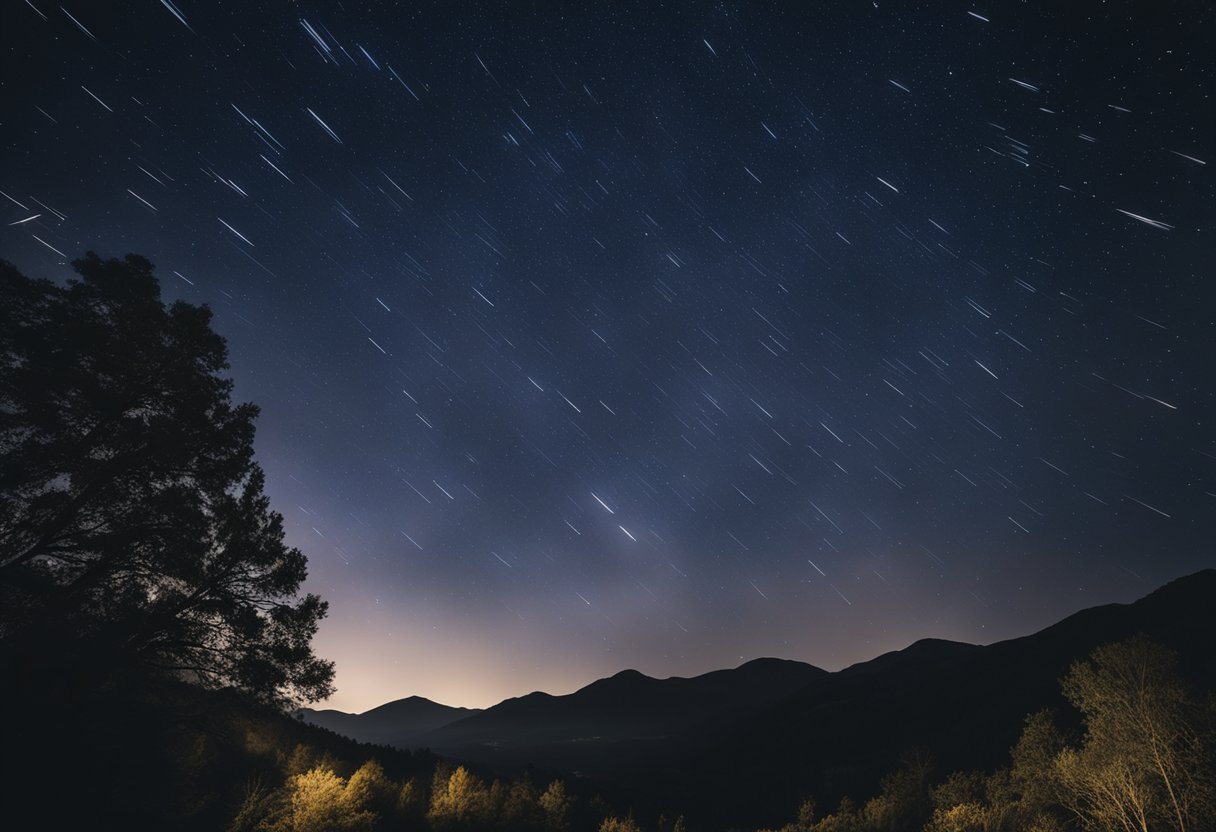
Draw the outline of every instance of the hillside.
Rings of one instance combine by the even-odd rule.
[[[64,644],[55,654],[37,658],[0,649],[0,668],[4,679],[17,681],[2,688],[0,707],[6,715],[6,794],[19,795],[45,828],[225,830],[254,787],[268,788],[323,761],[346,776],[368,759],[376,759],[394,779],[430,778],[437,762],[432,755],[364,744],[294,718],[232,690],[205,690],[151,671],[139,664],[123,664],[121,655],[95,644]]]

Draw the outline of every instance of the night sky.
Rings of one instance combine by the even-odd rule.
[[[358,711],[410,693],[476,707],[536,689],[562,693],[629,666],[655,676],[689,675],[772,654],[835,669],[928,636],[983,642],[1025,634],[1083,607],[1137,598],[1169,579],[1216,563],[1216,233],[1213,13],[1207,3],[651,3],[437,5],[361,3],[64,2],[11,0],[4,5],[0,254],[29,274],[66,279],[73,256],[142,253],[157,265],[167,298],[210,304],[229,343],[238,398],[262,405],[257,444],[273,503],[310,559],[310,587],[332,603],[316,646],[339,665],[333,706]]]

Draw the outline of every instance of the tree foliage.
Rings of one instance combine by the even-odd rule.
[[[331,770],[319,768],[293,778],[290,789],[290,811],[286,828],[292,832],[337,832],[341,830],[357,830],[369,827],[372,819],[370,813],[360,808],[350,798],[347,784]]]
[[[78,277],[64,285],[25,277],[8,262],[0,266],[0,432],[0,637],[33,649],[53,650],[57,639],[82,637],[208,686],[238,687],[264,700],[281,703],[320,699],[332,691],[333,666],[312,654],[311,639],[327,607],[315,595],[298,595],[306,573],[306,556],[285,544],[282,517],[270,509],[262,472],[252,456],[256,406],[232,403],[225,341],[211,329],[210,309],[179,302],[165,306],[150,262],[135,255],[108,261],[91,254],[73,264]]]
[[[524,832],[531,830],[539,831],[546,828],[546,815],[539,803],[539,795],[536,787],[528,777],[524,776],[503,788],[504,794],[498,814],[504,826]]]
[[[365,762],[349,777],[344,792],[344,799],[350,804],[382,816],[390,816],[396,811],[401,788],[388,778],[380,763],[373,759]]]
[[[1009,787],[1018,804],[1022,815],[1026,817],[1043,815],[1050,812],[1052,807],[1060,805],[1061,800],[1059,780],[1055,771],[1055,761],[1066,746],[1066,739],[1057,728],[1052,713],[1047,710],[1042,710],[1026,717],[1021,735],[1011,751],[1012,766],[1009,772]]]
[[[463,766],[459,766],[445,777],[441,768],[436,774],[427,818],[435,829],[473,829],[488,824],[493,814],[493,804],[490,791],[480,779]]]
[[[571,828],[574,804],[574,799],[567,792],[564,782],[560,780],[554,780],[549,785],[546,790],[538,799],[538,804],[545,814],[546,822],[546,828],[552,832],[568,832]]]
[[[1171,830],[1210,829],[1214,816],[1210,737],[1204,737],[1204,708],[1179,675],[1174,653],[1140,635],[1129,640],[1097,648],[1089,660],[1075,663],[1062,683],[1065,694],[1085,717],[1085,736],[1081,748],[1062,750],[1056,761],[1064,801],[1088,829]]]
[[[991,772],[956,772],[930,789],[925,759],[911,756],[901,769],[883,779],[879,793],[859,806],[845,797],[835,812],[816,820],[806,811],[780,832],[885,832],[922,829],[926,832],[1060,832],[1080,828],[1102,832],[1194,832],[1216,828],[1216,699],[1203,700],[1183,680],[1172,652],[1141,635],[1097,648],[1088,659],[1075,663],[1062,681],[1062,691],[1084,718],[1084,735],[1077,740],[1060,731],[1053,714],[1045,710],[1027,716],[1020,736],[1010,753],[1011,766]]]

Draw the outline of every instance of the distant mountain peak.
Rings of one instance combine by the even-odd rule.
[[[360,713],[348,713],[332,709],[322,710],[302,709],[298,714],[303,720],[360,741],[388,744],[405,744],[417,736],[480,712],[475,709],[450,707],[421,696],[413,695],[400,699],[394,700]]]
[[[828,672],[819,668],[797,660],[774,657],[759,657],[747,661],[737,666],[735,670],[771,670],[778,669],[783,670],[797,668],[803,669],[808,668],[825,674]]]
[[[885,670],[890,667],[913,664],[930,665],[956,661],[962,657],[983,650],[981,646],[969,643],[937,638],[922,638],[902,649],[886,652],[874,658],[848,666],[839,672],[843,674],[867,674]]]

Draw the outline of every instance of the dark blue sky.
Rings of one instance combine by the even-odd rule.
[[[468,706],[539,688],[561,692],[625,667],[681,676],[772,654],[836,668],[929,635],[981,642],[1022,634],[1084,606],[1137,597],[1175,576],[1216,563],[1216,441],[1211,361],[1216,329],[1212,15],[1203,4],[1104,4],[1085,17],[1056,3],[1002,4],[556,4],[508,14],[497,4],[372,4],[54,3],[32,0],[5,11],[1,254],[30,274],[64,278],[70,256],[140,252],[157,263],[167,297],[211,304],[230,345],[238,395],[263,406],[257,447],[292,541],[310,554],[311,586],[332,602],[318,645],[339,667],[335,706],[358,710],[413,692]]]

